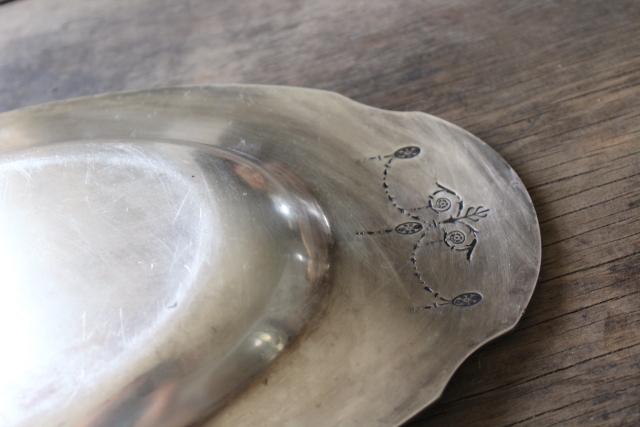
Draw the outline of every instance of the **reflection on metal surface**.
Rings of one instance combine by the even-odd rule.
[[[451,124],[421,113],[396,113],[368,108],[335,94],[313,90],[257,86],[165,89],[64,101],[0,115],[0,271],[5,307],[0,313],[0,335],[7,345],[0,357],[0,415],[7,426],[186,426],[209,418],[206,425],[396,425],[436,398],[460,362],[481,344],[513,327],[533,292],[540,262],[540,241],[535,212],[521,182],[505,162],[479,140]]]
[[[180,425],[216,405],[269,363],[298,331],[308,315],[304,310],[321,291],[320,283],[327,266],[329,230],[320,207],[281,166],[256,163],[235,153],[208,146],[169,142],[104,140],[67,142],[33,147],[8,154],[0,160],[0,234],[3,290],[11,302],[9,310],[2,311],[1,334],[13,344],[4,354],[0,374],[11,393],[2,395],[2,407],[11,411],[3,418],[13,423],[30,414],[29,408],[47,407],[59,392],[79,393],[96,382],[106,382],[143,358],[163,358],[160,365],[140,375],[93,417],[90,425],[164,425],[169,414],[155,407],[153,417],[139,393],[142,386],[157,388],[164,406],[172,409],[168,425]],[[158,354],[146,351],[165,339],[203,346],[216,361],[215,366],[185,364],[169,352]],[[202,323],[207,326],[203,331],[190,330]],[[25,406],[23,395],[33,399]]]

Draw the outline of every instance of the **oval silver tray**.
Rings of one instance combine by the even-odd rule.
[[[529,196],[516,174],[492,149],[464,130],[427,114],[390,112],[364,106],[334,93],[307,89],[263,86],[224,86],[163,89],[76,99],[0,114],[0,272],[5,303],[0,326],[5,347],[0,371],[0,412],[5,426],[183,426],[208,419],[206,425],[256,426],[397,425],[437,398],[456,368],[478,347],[513,327],[524,311],[536,283],[540,261],[539,227]]]

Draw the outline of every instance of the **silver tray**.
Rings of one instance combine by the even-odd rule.
[[[436,399],[455,370],[478,347],[514,327],[533,293],[540,265],[540,231],[530,198],[516,174],[492,149],[465,131],[433,116],[415,112],[399,113],[370,108],[333,93],[308,89],[260,86],[221,86],[164,89],[69,100],[0,114],[0,272],[5,304],[0,325],[5,346],[0,373],[0,413],[6,426],[184,426],[207,419],[206,426],[255,426],[398,425]]]

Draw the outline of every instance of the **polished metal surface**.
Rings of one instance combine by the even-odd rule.
[[[0,278],[5,299],[0,335],[5,345],[0,361],[0,416],[8,426],[185,426],[208,417],[207,426],[252,426],[397,425],[437,398],[456,368],[477,347],[515,326],[533,292],[540,264],[540,239],[536,216],[526,190],[511,168],[490,148],[460,128],[424,113],[398,113],[369,108],[332,93],[307,89],[261,86],[223,86],[154,90],[71,100],[0,114]]]

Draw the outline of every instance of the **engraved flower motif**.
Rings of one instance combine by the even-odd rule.
[[[432,208],[438,212],[441,212],[446,211],[450,209],[452,205],[450,199],[443,197],[438,197],[432,204]]]
[[[423,226],[420,222],[416,222],[412,221],[410,222],[406,222],[399,225],[395,227],[395,231],[400,234],[406,235],[410,234],[414,234],[422,230]]]
[[[462,198],[452,191],[441,186],[438,187],[440,188],[428,196],[428,207],[437,213],[439,217],[445,218],[445,219],[457,217],[459,214],[462,207]]]
[[[458,230],[454,230],[454,231],[449,232],[446,237],[445,240],[450,246],[455,246],[460,245],[464,243],[466,239],[466,235],[462,232]]]
[[[452,305],[462,307],[467,307],[472,306],[476,304],[482,300],[482,295],[476,292],[466,292],[468,293],[463,293],[455,297],[451,302]]]
[[[412,158],[418,155],[421,151],[419,147],[415,146],[406,146],[408,147],[403,147],[395,151],[393,155],[395,158],[402,159],[407,159]]]
[[[444,242],[451,250],[458,251],[466,251],[469,258],[477,242],[477,230],[466,223],[461,221],[453,221],[440,224],[444,233],[443,238]]]

